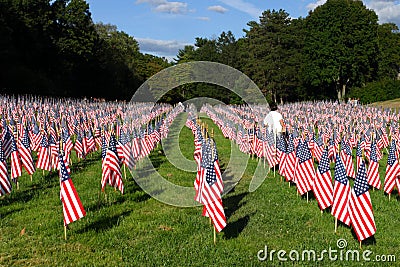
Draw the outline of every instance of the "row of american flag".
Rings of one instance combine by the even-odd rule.
[[[194,182],[195,196],[195,201],[196,201],[203,205],[203,210],[202,215],[210,218],[216,231],[219,232],[223,230],[226,225],[226,219],[221,195],[222,195],[224,188],[218,157],[218,154],[216,144],[214,140],[207,131],[206,128],[201,126],[199,121],[196,120],[196,112],[194,106],[189,106],[187,109],[188,115],[186,123],[186,126],[191,129],[194,136],[194,144],[195,148],[194,155],[194,159],[197,164],[197,169],[196,178]]]
[[[149,154],[163,138],[167,137],[169,126],[177,115],[185,109],[180,105],[175,107],[166,104],[112,102],[93,102],[74,99],[63,99],[43,98],[28,96],[2,96],[0,100],[1,132],[0,139],[0,196],[12,193],[13,184],[18,184],[18,179],[25,169],[27,174],[31,176],[39,169],[46,171],[58,171],[60,179],[60,196],[63,206],[64,226],[83,217],[86,213],[71,178],[72,151],[75,151],[78,160],[83,160],[92,153],[101,149],[102,163],[101,190],[104,191],[107,184],[123,192],[124,188],[121,168],[126,166],[130,171],[134,168],[137,161]]]
[[[336,219],[353,228],[359,242],[375,234],[376,228],[369,191],[372,187],[378,189],[382,187],[379,171],[379,163],[382,159],[385,151],[388,155],[383,186],[384,192],[390,195],[396,186],[398,193],[400,188],[400,167],[399,162],[400,142],[399,123],[400,115],[395,111],[363,106],[355,107],[349,104],[332,102],[309,102],[279,106],[287,127],[287,134],[276,136],[262,125],[263,119],[269,110],[260,106],[203,106],[201,112],[205,112],[221,130],[225,137],[236,142],[242,152],[254,155],[265,160],[271,168],[277,166],[279,174],[284,177],[288,182],[296,184],[297,190],[300,196],[312,191],[322,211],[329,208],[331,213]],[[334,164],[334,170],[333,181],[330,168],[330,164]],[[353,189],[350,185],[349,178],[355,179]]]

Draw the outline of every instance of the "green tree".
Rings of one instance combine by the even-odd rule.
[[[391,79],[397,79],[400,71],[400,49],[399,51],[400,43],[400,34],[399,29],[397,25],[393,23],[386,23],[379,26],[378,30],[380,55],[379,60],[379,77],[382,78],[387,77]]]
[[[326,89],[326,94],[332,97],[336,96],[340,100],[345,98],[347,88],[355,86],[360,86],[377,78],[378,63],[377,61],[379,53],[377,38],[378,22],[378,18],[374,11],[368,9],[363,5],[362,1],[356,0],[328,0],[325,4],[312,11],[306,19],[306,31],[304,47],[305,63],[303,71],[304,83],[316,90],[322,88]]]
[[[287,98],[291,89],[296,86],[298,77],[296,75],[299,62],[298,58],[301,44],[297,38],[296,30],[300,29],[300,22],[292,26],[292,21],[288,13],[283,10],[265,10],[262,15],[259,23],[252,21],[248,23],[249,30],[245,30],[246,36],[244,43],[241,46],[242,57],[244,72],[250,76],[257,84],[265,95],[275,101],[279,99]]]

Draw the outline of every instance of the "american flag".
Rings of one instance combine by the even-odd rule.
[[[0,139],[0,196],[11,193],[12,186],[9,177],[7,168],[6,159],[3,150],[2,142]]]
[[[370,161],[367,174],[368,184],[378,189],[382,188],[381,187],[381,183],[379,175],[379,170],[378,172],[379,165],[376,152],[376,144],[374,141],[371,145]]]
[[[333,201],[333,190],[332,179],[330,169],[330,162],[328,156],[328,151],[326,148],[323,153],[316,172],[316,178],[313,187],[313,191],[316,198],[318,202],[320,209],[323,210],[332,205]]]
[[[109,145],[106,152],[103,162],[103,166],[102,179],[102,190],[104,191],[107,182],[112,186],[119,189],[123,195],[124,188],[120,166],[120,161],[117,154],[116,147],[117,142],[114,134],[112,134],[110,138]]]
[[[314,134],[314,144],[315,142],[314,149],[314,155],[317,161],[319,162],[321,159],[324,149],[324,144],[321,136],[317,137],[319,138],[317,140]]]
[[[295,179],[298,191],[300,195],[302,195],[311,190],[315,177],[315,171],[312,159],[311,153],[308,147],[307,141],[299,143],[296,153],[298,160],[298,165],[295,172]]]
[[[21,160],[24,167],[29,175],[32,175],[35,171],[35,169],[31,153],[29,136],[28,135],[28,131],[25,127],[24,132],[19,149]]]
[[[277,150],[279,153],[278,159],[279,169],[279,174],[283,176],[284,176],[284,174],[286,166],[285,166],[287,154],[285,153],[286,151],[286,143],[285,139],[283,135],[280,135],[277,140]]]
[[[350,219],[348,209],[349,205],[349,201],[350,187],[349,183],[344,166],[338,154],[336,158],[334,178],[335,179],[334,186],[333,200],[332,211],[332,215],[339,220],[347,225],[350,225]]]
[[[203,145],[202,152],[202,161],[201,165],[204,171],[203,172],[202,182],[199,186],[199,192],[198,196],[199,202],[204,205],[208,215],[211,219],[217,232],[220,232],[226,225],[226,220],[223,206],[222,202],[221,195],[223,191],[223,183],[218,161],[218,157],[216,147],[214,141],[209,140]]]
[[[286,153],[285,161],[284,166],[285,166],[284,175],[285,176],[287,181],[293,181],[294,179],[295,170],[296,166],[296,154],[294,144],[293,136],[291,133],[289,136],[288,145],[285,153]]]
[[[65,159],[60,151],[59,158],[59,164],[60,168],[59,172],[60,180],[60,197],[63,205],[64,225],[67,225],[85,216],[86,214],[78,194],[75,188],[67,168]]]
[[[365,164],[364,162],[360,165],[360,170],[358,171],[354,186],[352,190],[349,206],[349,213],[350,217],[351,225],[355,232],[359,241],[361,241],[375,234],[376,229],[373,212],[372,205],[369,192],[369,186],[367,182],[367,178]]]
[[[17,177],[21,176],[22,174],[22,166],[20,161],[20,157],[18,149],[13,135],[11,135],[11,177],[15,183],[17,181]]]
[[[49,153],[48,141],[46,135],[47,134],[43,134],[40,146],[38,153],[37,165],[36,167],[43,170],[51,171],[50,152]]]
[[[9,128],[6,123],[6,120],[3,120],[3,146],[4,154],[6,159],[10,157],[11,153],[11,135],[12,135]]]
[[[342,144],[341,149],[342,149],[340,155],[343,162],[345,166],[346,172],[348,177],[355,178],[355,172],[353,163],[352,152],[350,147],[348,143],[344,140],[342,140]]]
[[[393,139],[390,147],[386,170],[384,185],[384,190],[387,194],[391,193],[395,185],[396,181],[400,175],[400,165],[397,158],[396,157],[396,143]],[[399,187],[398,190],[400,190]]]

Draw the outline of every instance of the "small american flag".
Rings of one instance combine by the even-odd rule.
[[[59,158],[59,164],[60,168],[59,172],[60,180],[60,197],[63,205],[64,225],[67,225],[85,216],[86,214],[78,194],[75,188],[65,163],[65,159],[60,151]]]
[[[107,182],[112,186],[119,189],[123,195],[124,188],[120,166],[120,161],[117,154],[116,145],[117,142],[114,134],[112,134],[110,138],[109,145],[107,149],[105,157],[103,161],[102,184],[102,190],[104,191],[105,186]]]
[[[349,182],[346,173],[344,165],[339,156],[337,154],[335,166],[334,180],[335,178],[334,187],[332,213],[333,216],[347,225],[350,225],[350,219],[348,210],[350,189]]]
[[[5,156],[3,150],[2,142],[0,139],[0,196],[11,193],[12,186],[9,178]]]
[[[330,162],[328,156],[328,151],[329,150],[325,149],[322,155],[321,160],[318,166],[316,173],[316,178],[313,187],[313,191],[321,210],[323,210],[332,205],[333,201],[333,190],[332,179],[330,171]]]
[[[354,187],[352,191],[349,206],[349,213],[350,217],[351,225],[355,232],[359,241],[361,241],[375,234],[376,229],[372,207],[372,205],[369,193],[369,186],[367,182],[367,178],[365,164],[366,163],[362,162],[355,181]]]
[[[35,172],[35,169],[31,153],[29,136],[28,135],[28,130],[26,129],[24,129],[24,133],[23,137],[21,141],[20,149],[19,150],[22,163],[28,174],[31,175]]]
[[[391,193],[395,185],[396,180],[399,175],[400,177],[400,165],[397,159],[395,154],[396,150],[396,143],[393,139],[392,141],[387,162],[386,172],[384,184],[384,191],[389,194]]]
[[[308,147],[307,141],[303,141],[305,142],[300,142],[297,150],[296,155],[298,159],[298,165],[295,172],[295,178],[299,194],[302,195],[311,190],[315,177],[315,171],[312,159],[312,155]]]
[[[51,171],[50,153],[49,150],[48,145],[48,141],[46,135],[47,134],[43,134],[40,146],[38,153],[37,168],[44,170]]]
[[[202,183],[199,187],[199,191],[198,198],[200,202],[204,205],[208,215],[211,219],[217,232],[220,232],[226,225],[226,220],[223,206],[221,196],[222,191],[223,193],[223,183],[218,161],[218,157],[215,144],[210,138],[208,141],[204,143],[202,151],[202,159],[201,166],[205,172],[202,172],[203,176]]]
[[[377,157],[376,149],[376,144],[374,141],[371,145],[370,161],[367,174],[368,184],[378,189],[382,188],[381,187],[381,183],[379,175],[379,170],[378,172],[379,165]]]
[[[15,183],[16,181],[17,183],[17,177],[21,176],[22,174],[22,167],[21,165],[19,152],[13,135],[11,135],[11,177]]]

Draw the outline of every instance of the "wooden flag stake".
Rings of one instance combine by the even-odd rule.
[[[67,227],[68,226],[64,225],[64,237],[66,241],[67,239]]]
[[[123,165],[124,177],[126,181],[126,168],[124,163]]]
[[[216,231],[214,226],[213,228],[213,235],[214,245],[216,245]]]
[[[359,241],[360,247],[360,251],[362,248],[362,241]]]
[[[390,201],[391,195],[391,193],[388,194],[389,201]]]
[[[32,183],[32,175],[30,175],[30,180]]]
[[[335,218],[335,234],[337,231],[337,225],[338,221],[337,223],[337,218]]]
[[[307,204],[309,201],[309,192],[307,191],[306,195],[307,193]]]

